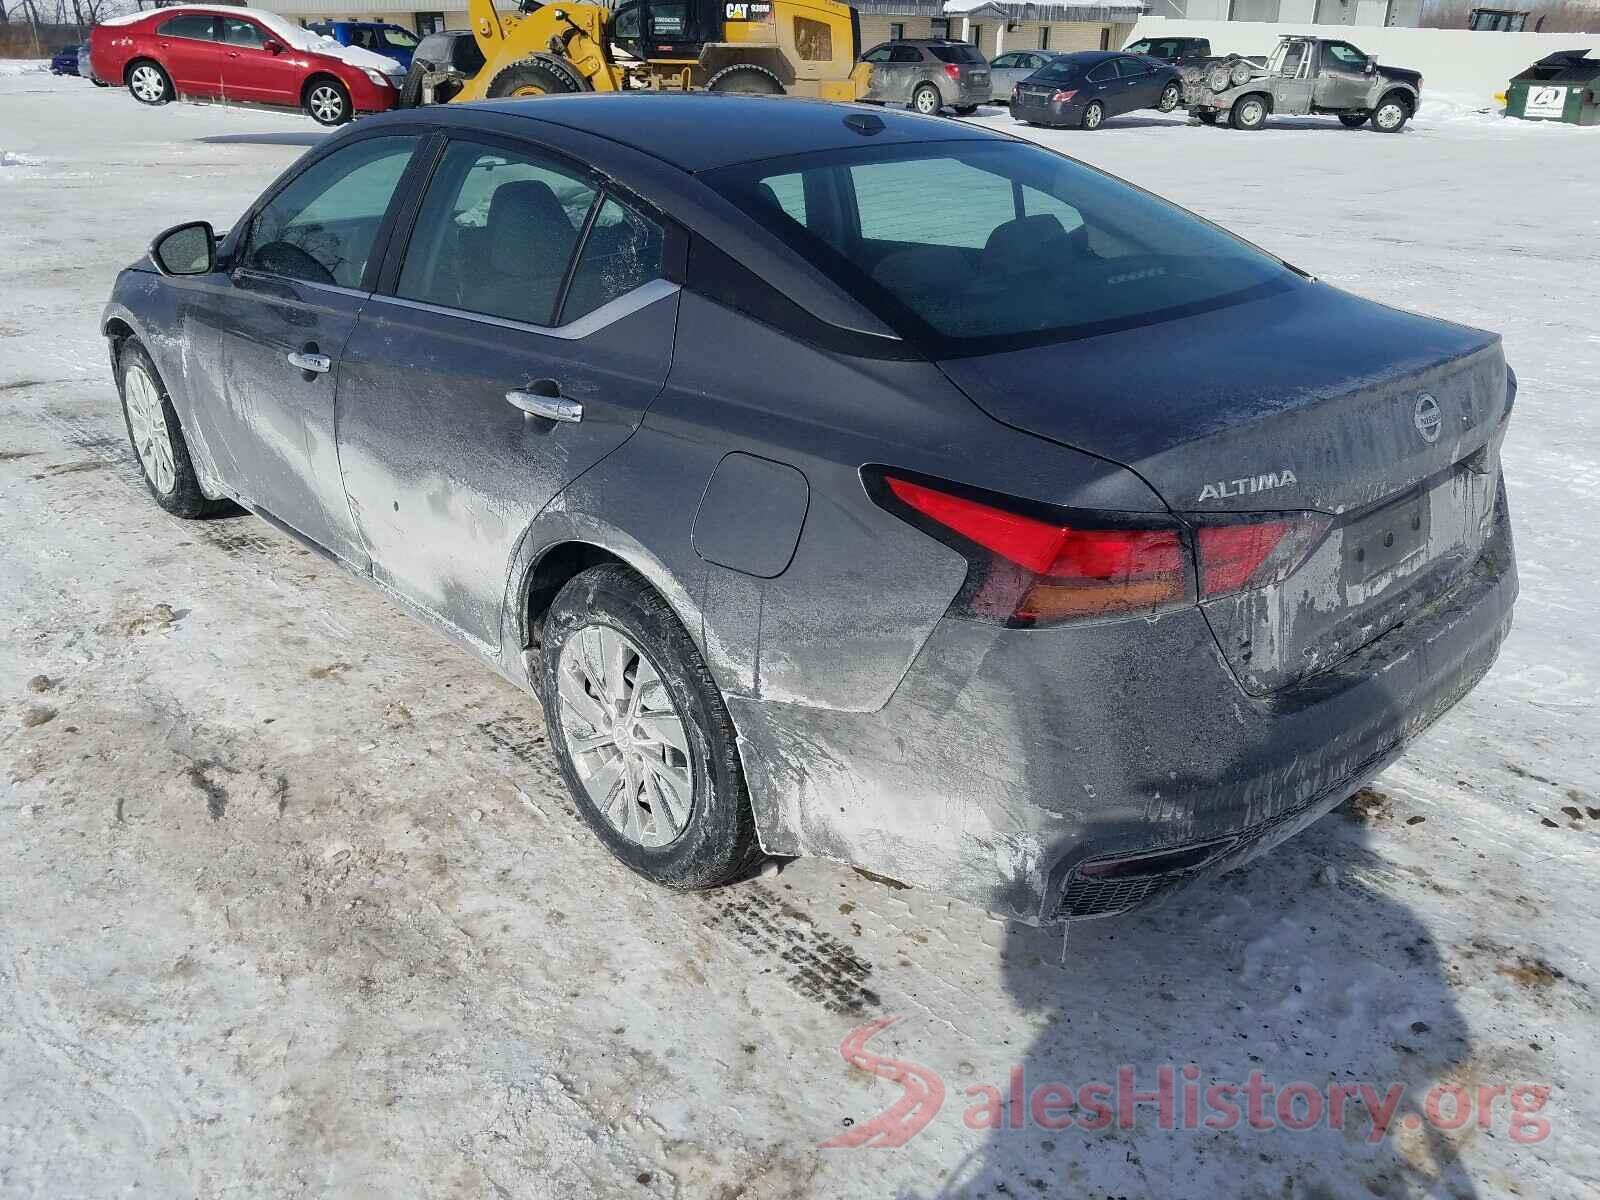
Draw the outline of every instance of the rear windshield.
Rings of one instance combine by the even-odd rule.
[[[855,148],[738,165],[703,175],[712,186],[875,311],[886,323],[936,357],[992,352],[1172,319],[1298,286],[1299,279],[1279,261],[1176,207],[1061,155],[1018,142],[972,141]]]
[[[1068,82],[1078,77],[1080,70],[1080,64],[1070,61],[1063,61],[1059,60],[1048,64],[1029,77],[1031,81],[1053,83]]]
[[[986,61],[974,46],[963,44],[937,45],[927,47],[937,59],[945,63],[977,65]]]

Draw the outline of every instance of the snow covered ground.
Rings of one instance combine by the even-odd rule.
[[[1516,629],[1491,677],[1366,794],[1263,861],[1152,914],[1075,930],[1062,963],[1059,938],[819,862],[709,896],[671,896],[627,874],[592,841],[563,796],[536,706],[352,580],[250,518],[182,524],[148,502],[127,446],[95,321],[114,275],[160,227],[194,216],[225,224],[318,133],[306,118],[210,107],[140,108],[123,92],[0,69],[0,839],[0,1196],[912,1196],[1580,1197],[1600,1186],[1599,1056],[1600,610],[1600,330],[1593,305],[1600,236],[1600,130],[1529,126],[1439,105],[1397,138],[1301,119],[1247,135],[1138,115],[1097,132],[1037,135],[1195,209],[1337,284],[1381,300],[1502,331],[1522,388],[1505,458],[1524,583]],[[1354,1098],[1340,1128],[1285,1129],[1273,1095],[1261,1112],[1276,1128],[1185,1128],[1186,1064],[1197,1081],[1291,1088],[1291,1123],[1333,1084],[1405,1089],[1383,1133]],[[1177,1071],[1176,1129],[1147,1101],[1107,1128],[1046,1128],[1064,1111],[1047,1085],[1157,1088],[1163,1065]],[[878,1114],[905,1095],[904,1144],[853,1146]],[[893,1017],[848,1066],[839,1043],[863,1023]]]

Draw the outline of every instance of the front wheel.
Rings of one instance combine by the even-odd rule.
[[[1409,106],[1397,99],[1385,98],[1372,113],[1371,121],[1374,129],[1386,133],[1397,133],[1404,127],[1410,116]]]
[[[1175,81],[1169,83],[1162,91],[1157,107],[1161,113],[1170,113],[1176,109],[1182,97],[1182,90],[1179,84]]]
[[[745,875],[761,856],[732,724],[721,695],[695,645],[668,604],[636,573],[621,564],[606,564],[581,573],[562,587],[545,618],[542,642],[541,691],[549,735],[570,792],[587,823],[612,853],[632,870],[656,883],[683,890],[718,886]]]
[[[955,106],[954,111],[958,116],[970,116],[977,112],[979,105]]]
[[[1194,113],[1195,118],[1203,125],[1214,126],[1218,123],[1220,113],[1214,110],[1199,110]]]
[[[1256,96],[1247,96],[1235,103],[1230,113],[1230,123],[1234,128],[1242,130],[1258,130],[1263,127],[1267,116],[1267,108],[1265,102]]]
[[[1105,113],[1103,105],[1100,101],[1094,100],[1089,103],[1084,110],[1080,122],[1081,128],[1087,131],[1094,131],[1101,127],[1105,118]]]
[[[131,337],[119,344],[116,357],[117,379],[129,437],[151,495],[164,510],[176,516],[189,519],[204,518],[229,509],[228,502],[206,498],[189,454],[183,432],[159,373],[142,343]]]
[[[709,79],[706,86],[709,92],[754,95],[783,95],[784,91],[781,82],[776,75],[764,68],[751,64],[738,64],[719,71]]]
[[[144,104],[156,106],[166,103],[173,98],[173,87],[165,71],[155,62],[144,61],[133,65],[128,74],[128,87],[134,98]]]
[[[305,111],[319,124],[330,127],[340,125],[350,120],[352,115],[352,105],[348,92],[341,83],[328,77],[315,80],[307,87],[304,98]]]
[[[925,115],[936,115],[942,106],[942,98],[937,88],[929,84],[923,84],[916,89],[911,98],[910,107],[918,113]]]
[[[1339,120],[1346,128],[1359,128],[1368,122],[1369,115],[1365,113],[1343,113],[1338,115]]]

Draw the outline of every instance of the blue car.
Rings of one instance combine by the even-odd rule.
[[[416,34],[398,25],[374,22],[340,21],[312,22],[306,26],[310,31],[331,37],[342,45],[359,47],[397,60],[402,68],[409,69],[414,51],[420,40]]]
[[[61,75],[79,75],[79,53],[80,47],[77,43],[59,48],[52,57],[50,67],[52,74]]]

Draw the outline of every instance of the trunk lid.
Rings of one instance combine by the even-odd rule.
[[[1269,693],[1332,665],[1396,625],[1458,578],[1481,553],[1489,532],[1498,484],[1498,440],[1512,401],[1499,336],[1390,309],[1314,283],[1270,298],[1111,334],[991,355],[947,360],[939,365],[983,409],[1006,424],[1122,464],[1141,475],[1173,510],[1197,522],[1249,513],[1315,511],[1335,517],[1329,533],[1294,574],[1276,584],[1204,604],[1222,650],[1249,692]]]

